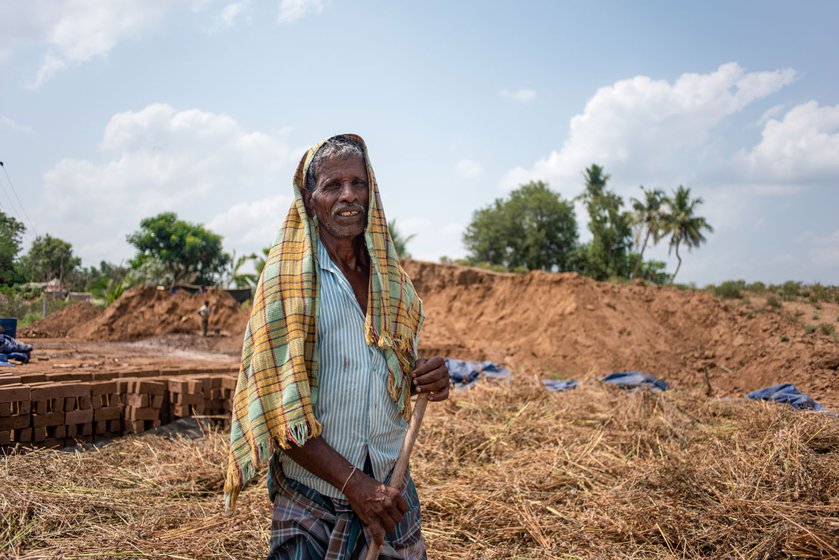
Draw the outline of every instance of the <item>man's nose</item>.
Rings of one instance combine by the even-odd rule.
[[[341,201],[348,202],[353,202],[357,201],[358,197],[357,193],[353,187],[352,181],[344,181],[342,183],[340,195]]]

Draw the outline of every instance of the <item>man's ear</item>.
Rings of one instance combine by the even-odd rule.
[[[310,218],[314,216],[312,209],[311,203],[312,191],[304,187],[299,189],[307,212],[307,214]]]

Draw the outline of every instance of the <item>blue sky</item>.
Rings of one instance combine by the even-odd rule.
[[[242,253],[268,246],[290,203],[291,175],[301,153],[319,138],[342,132],[358,132],[368,143],[388,216],[416,237],[408,247],[416,258],[463,257],[462,233],[473,212],[528,179],[543,179],[565,198],[581,193],[583,169],[594,161],[605,166],[612,188],[625,198],[641,196],[640,185],[670,190],[682,183],[706,201],[701,210],[715,228],[706,245],[685,256],[679,280],[701,284],[729,279],[839,283],[839,40],[836,33],[839,5],[834,2],[342,2],[338,0],[224,1],[202,0],[0,1],[0,155],[24,208],[20,210],[5,175],[0,174],[0,208],[27,223],[26,248],[36,233],[50,233],[70,241],[86,265],[126,259],[133,254],[125,239],[143,217],[169,210],[224,235],[226,248]],[[652,254],[676,267],[663,243]],[[585,214],[579,214],[581,233],[585,239]]]

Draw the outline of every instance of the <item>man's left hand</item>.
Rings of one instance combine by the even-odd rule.
[[[448,398],[450,385],[448,370],[445,360],[438,356],[428,359],[421,359],[417,361],[417,366],[413,373],[413,389],[415,394],[427,394],[430,401],[442,401]]]

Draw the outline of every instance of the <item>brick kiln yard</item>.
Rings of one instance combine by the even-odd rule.
[[[833,411],[839,410],[839,345],[830,333],[804,328],[812,309],[802,300],[769,307],[763,297],[731,301],[700,292],[650,286],[601,284],[572,274],[500,274],[460,267],[411,262],[405,264],[427,306],[421,353],[502,362],[515,372],[512,383],[483,383],[430,409],[411,465],[424,507],[424,532],[433,558],[838,558],[839,547],[839,423],[835,417],[740,399],[746,392],[789,381]],[[138,433],[182,415],[226,416],[246,314],[222,291],[193,296],[146,288],[132,290],[103,312],[80,303],[31,326],[21,337],[35,346],[33,363],[0,372],[0,431],[6,456],[0,466],[0,558],[255,558],[267,551],[270,511],[262,479],[246,488],[233,515],[225,515],[221,498],[227,435],[222,428],[205,427],[201,439]],[[596,382],[599,374],[625,370],[645,371],[669,380],[672,391],[628,394]],[[73,453],[46,448],[72,442],[111,438],[119,432],[128,434],[92,451]],[[547,393],[539,382],[543,378],[575,378],[581,387],[569,393]],[[206,297],[214,308],[209,338],[200,338],[197,308]],[[839,305],[829,303],[818,310],[824,318],[839,316]],[[23,452],[13,444],[27,439],[37,449]]]

